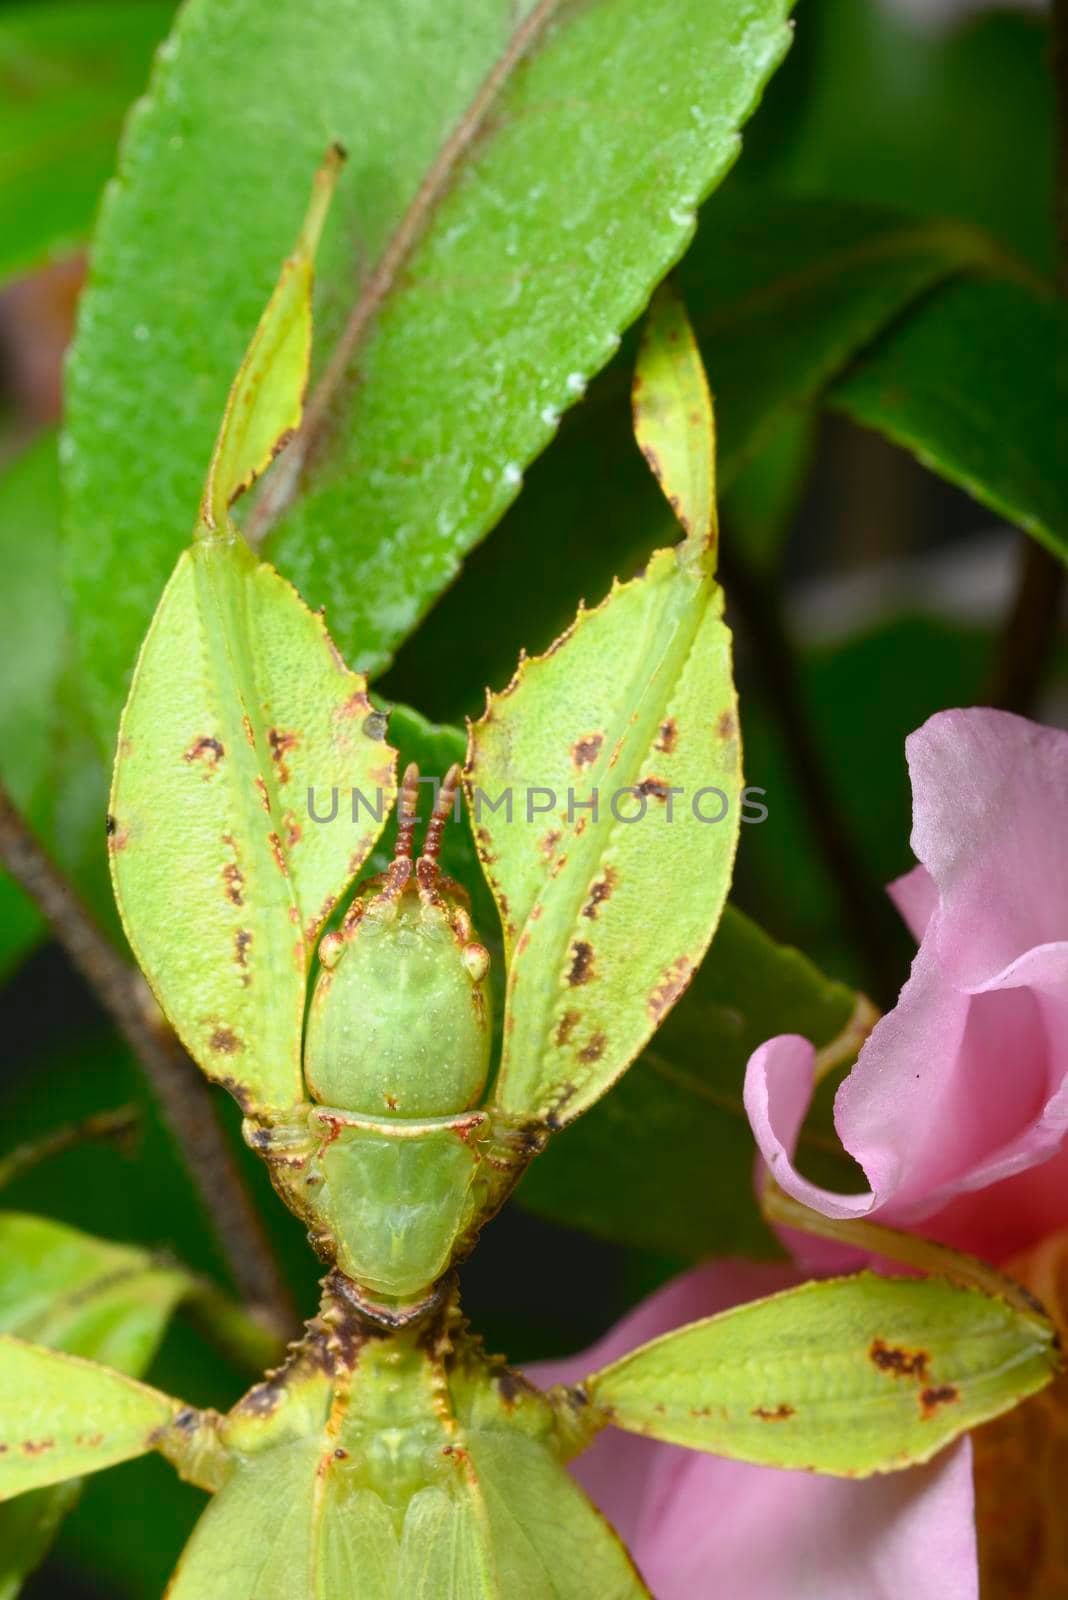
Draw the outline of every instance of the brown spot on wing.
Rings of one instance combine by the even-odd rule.
[[[230,1027],[220,1026],[215,1029],[210,1038],[209,1043],[211,1049],[222,1054],[235,1054],[244,1050],[244,1044]]]
[[[236,862],[225,863],[222,869],[222,875],[226,897],[232,904],[239,907],[243,904],[243,893],[244,877]]]
[[[261,805],[266,813],[270,814],[271,810],[271,803],[266,784],[262,776],[257,775],[254,780]]]
[[[225,753],[222,743],[214,737],[205,735],[197,738],[183,754],[183,758],[186,763],[201,762],[205,768],[204,778],[210,778],[215,772]]]
[[[268,739],[273,760],[276,766],[278,781],[282,785],[289,781],[290,771],[285,756],[299,744],[299,736],[296,732],[283,730],[273,727],[268,730]]]
[[[578,1053],[578,1059],[585,1064],[592,1064],[603,1056],[607,1043],[606,1036],[598,1031]]]
[[[560,829],[550,829],[539,842],[539,851],[546,862],[551,861],[554,851],[562,836]]]
[[[242,725],[246,740],[250,747],[255,748],[256,743],[254,730],[250,721],[247,715],[243,715],[242,720]]]
[[[129,843],[129,833],[127,829],[119,827],[117,820],[109,813],[106,818],[105,828],[109,852],[113,854],[122,850]]]
[[[604,744],[604,736],[602,732],[597,731],[581,736],[573,745],[571,753],[573,763],[577,769],[581,770],[593,764],[596,760]]]
[[[33,1456],[41,1454],[55,1447],[55,1440],[49,1437],[38,1440],[25,1440],[21,1447],[24,1454]]]
[[[567,982],[572,987],[584,985],[594,976],[594,949],[588,942],[579,940],[572,943],[571,947],[572,963],[567,975]]]
[[[288,865],[280,837],[277,833],[273,832],[267,836],[275,863],[283,876],[288,877]]]
[[[920,1382],[926,1382],[928,1376],[929,1354],[923,1350],[910,1351],[901,1346],[889,1346],[881,1339],[875,1339],[869,1349],[869,1358],[878,1369],[894,1377],[914,1377]]]
[[[386,719],[383,713],[376,713],[366,692],[358,689],[352,694],[335,710],[334,715],[337,720],[350,720],[360,717],[376,716],[382,720],[382,730],[372,736],[379,738],[384,736]]]
[[[670,754],[675,748],[677,743],[677,724],[674,718],[668,718],[661,723],[655,748],[662,753]]]
[[[252,932],[247,929],[237,929],[234,936],[235,958],[238,966],[243,969],[247,969],[247,953],[253,937]],[[250,980],[250,976],[246,971],[242,978],[243,985],[247,986]]]
[[[772,1409],[760,1406],[753,1408],[751,1414],[760,1420],[767,1422],[775,1422],[784,1421],[795,1415],[795,1408],[785,1403],[781,1403]]]
[[[641,780],[635,787],[633,791],[636,795],[649,797],[650,796],[662,802],[666,801],[670,787],[666,781],[656,776],[650,776]]]
[[[718,719],[716,725],[716,733],[721,740],[727,741],[735,736],[737,729],[736,720],[733,711],[723,711]]]
[[[648,1006],[654,1021],[658,1022],[685,990],[693,974],[694,969],[693,962],[686,956],[679,956],[664,972],[661,979],[648,998]]]
[[[566,1045],[575,1027],[581,1020],[581,1013],[574,1010],[566,1010],[558,1022],[555,1032],[555,1041],[558,1046],[562,1047]]]
[[[617,872],[610,866],[606,866],[603,876],[593,882],[590,888],[589,898],[582,910],[582,915],[588,919],[595,920],[600,906],[610,898],[618,882]]]
[[[948,1384],[943,1385],[926,1387],[920,1394],[920,1404],[922,1416],[925,1420],[933,1416],[941,1405],[953,1403],[959,1400],[959,1392],[955,1385]]]

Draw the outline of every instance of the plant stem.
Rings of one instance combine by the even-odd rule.
[[[143,979],[115,950],[69,883],[64,879],[17,810],[5,786],[0,781],[0,862],[36,903],[77,971],[86,979],[140,1063],[156,1097],[165,1122],[177,1142],[201,1200],[213,1224],[237,1288],[254,1313],[277,1334],[287,1334],[295,1324],[295,1308],[220,1122],[207,1084],[163,1018]]]
[[[720,546],[720,564],[729,607],[732,601],[752,646],[755,670],[759,674],[795,774],[812,833],[838,894],[846,923],[867,970],[871,991],[882,1006],[894,1003],[902,978],[893,955],[899,934],[891,906],[879,887],[869,879],[818,753],[801,691],[801,668],[782,615],[778,597],[770,587],[756,579],[725,538]]]
[[[1032,714],[1057,640],[1065,591],[1065,568],[1061,561],[1027,534],[1021,533],[1016,591],[1004,624],[997,659],[982,697],[982,703],[1023,714]]]
[[[195,1278],[193,1287],[182,1303],[182,1312],[207,1340],[240,1368],[258,1377],[284,1358],[286,1346],[282,1332],[266,1325],[260,1316],[250,1314],[248,1308],[235,1301],[210,1280]]]
[[[76,1123],[64,1125],[38,1138],[18,1144],[0,1159],[0,1189],[14,1182],[35,1166],[85,1142],[106,1142],[120,1149],[129,1145],[138,1132],[140,1118],[135,1106],[125,1106],[113,1110],[96,1113]]]

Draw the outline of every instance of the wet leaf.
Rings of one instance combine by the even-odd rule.
[[[111,176],[122,118],[144,84],[153,48],[166,31],[174,7],[149,0],[33,0],[19,4],[5,5],[0,20],[0,76],[5,88],[0,103],[0,208],[6,220],[0,244],[0,277],[32,267],[50,255],[79,246],[87,236],[106,180]]]
[[[980,280],[945,285],[890,329],[830,391],[830,404],[913,452],[924,465],[959,486],[996,513],[1023,528],[1063,560],[1068,561],[1068,522],[1063,491],[1062,441],[1058,438],[1058,368],[1052,352],[1068,347],[1068,311],[1055,296],[1007,282]]]
[[[480,856],[500,910],[508,965],[507,1006],[497,1100],[508,1112],[536,1115],[559,1127],[581,1113],[619,1076],[686,987],[714,931],[729,883],[739,818],[740,761],[728,633],[722,621],[722,596],[710,573],[715,551],[695,531],[678,548],[658,551],[642,576],[614,588],[596,611],[580,612],[572,628],[542,657],[522,661],[509,688],[488,700],[486,714],[471,730],[466,784]],[[674,410],[676,449],[704,454],[705,464],[683,472],[686,482],[712,481],[712,438],[692,435],[686,411]],[[662,321],[655,315],[636,381],[641,386],[652,356],[663,359]],[[680,343],[679,360],[689,368],[693,350]]]
[[[854,1278],[812,1282],[680,1329],[642,1347],[587,1380],[585,1389],[616,1425],[652,1437],[744,1461],[856,1477],[924,1462],[963,1432],[1043,1388],[1059,1368],[1051,1324],[1038,1313],[940,1279],[885,1279],[866,1272]]]
[[[684,1259],[731,1253],[766,1256],[778,1250],[758,1211],[753,1188],[753,1147],[741,1098],[745,1068],[750,1052],[772,1035],[789,1031],[810,1039],[830,1058],[850,1051],[849,1025],[858,999],[846,986],[829,981],[797,951],[777,943],[729,905],[692,983],[650,1045],[610,1093],[580,1121],[553,1140],[528,1171],[516,1195],[520,1204],[556,1221],[626,1244]],[[854,1171],[833,1134],[827,1107],[821,1107],[825,1127],[807,1131],[801,1154],[807,1169],[821,1171],[821,1181],[849,1189]]]
[[[971,266],[990,263],[991,241],[960,226],[906,219],[878,208],[772,195],[743,183],[741,167],[704,207],[695,242],[673,275],[694,325],[716,404],[718,488],[725,513],[732,510],[732,489],[742,474],[762,472],[770,489],[774,472],[765,467],[766,453],[875,337],[935,285]],[[485,684],[502,682],[521,644],[531,651],[543,650],[570,620],[577,595],[592,599],[603,593],[614,575],[628,575],[671,535],[672,516],[634,449],[628,427],[628,392],[634,342],[630,340],[566,424],[550,452],[534,467],[519,499],[402,652],[382,691],[418,703],[434,716],[455,719],[478,708]],[[727,522],[729,538],[747,538],[754,523],[742,513]],[[516,585],[516,570],[535,573],[536,582]]]
[[[257,0],[205,0],[182,11],[123,147],[119,176],[102,213],[68,386],[72,560],[90,697],[102,735],[110,740],[123,682],[165,576],[182,544],[225,391],[272,279],[324,138],[339,138],[351,156],[324,259],[319,377],[328,370],[331,403],[314,401],[316,448],[293,455],[267,499],[295,489],[269,550],[312,603],[327,602],[336,639],[362,667],[380,667],[518,491],[521,475],[692,236],[694,209],[738,154],[738,131],[788,44],[787,0],[499,0],[313,0],[264,12]],[[268,116],[282,73],[286,84],[286,117]]]
[[[0,1442],[7,1446],[0,1454],[0,1500],[102,1469],[154,1449],[157,1432],[170,1422],[180,1403],[112,1369],[6,1335],[0,1335]]]
[[[213,457],[198,536],[179,560],[144,643],[122,723],[112,792],[109,841],[116,897],[134,953],[181,1038],[206,1073],[227,1085],[247,1111],[286,1108],[302,1098],[301,1033],[307,975],[318,934],[380,834],[394,796],[394,758],[361,676],[347,670],[322,622],[270,565],[259,561],[226,520],[226,506],[272,454],[274,430],[298,417],[308,354],[309,259],[322,218],[321,174],[307,224],[238,374]],[[308,805],[309,790],[330,788],[344,779],[363,796],[364,804],[320,821]]]

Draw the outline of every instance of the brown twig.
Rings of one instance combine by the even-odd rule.
[[[1033,713],[1060,627],[1065,588],[1065,568],[1062,561],[1028,535],[1021,533],[1017,585],[1003,628],[996,661],[981,699],[981,703],[1023,714]]]
[[[888,899],[867,874],[816,749],[800,685],[801,670],[774,591],[756,579],[725,538],[719,549],[724,588],[751,643],[755,670],[759,674],[795,775],[813,836],[839,897],[844,918],[866,969],[867,987],[881,1005],[893,1004],[902,979],[893,953],[900,942],[900,931]]]
[[[97,1142],[111,1144],[115,1149],[125,1152],[134,1143],[140,1127],[140,1117],[136,1106],[128,1105],[112,1110],[97,1112],[76,1123],[61,1126],[39,1137],[20,1143],[0,1158],[0,1189],[16,1181],[33,1168],[85,1143]]]
[[[314,449],[335,396],[350,367],[359,344],[451,180],[457,166],[478,135],[490,108],[512,71],[535,42],[557,8],[559,0],[539,0],[517,28],[442,147],[363,288],[306,407],[303,422],[276,465],[246,523],[245,538],[254,546],[262,541],[293,497],[300,474]]]
[[[258,1213],[252,1201],[221,1126],[208,1086],[163,1018],[143,979],[114,949],[72,887],[64,879],[20,815],[4,785],[0,781],[0,862],[36,903],[77,971],[86,979],[140,1063],[158,1101],[165,1122],[177,1142],[201,1200],[213,1224],[239,1292],[256,1314],[278,1333],[288,1334],[297,1321],[291,1295],[278,1269]]]

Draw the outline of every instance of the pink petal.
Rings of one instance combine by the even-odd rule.
[[[830,1217],[845,1219],[866,1216],[880,1201],[872,1191],[855,1195],[838,1195],[809,1181],[793,1166],[793,1152],[812,1096],[816,1053],[812,1044],[798,1035],[781,1035],[765,1043],[749,1058],[743,1094],[745,1108],[763,1159],[780,1187],[800,1202]]]
[[[939,956],[945,971],[970,984],[981,983],[1032,947],[1068,938],[1068,849],[1064,848],[1068,807],[1068,732],[1039,726],[1012,714],[985,709],[952,710],[934,716],[905,742],[914,798],[913,850],[937,884],[940,900]]]
[[[923,864],[890,887],[894,899],[923,940],[896,1007],[875,1028],[836,1098],[835,1123],[843,1145],[863,1169],[871,1189],[855,1196],[838,1196],[806,1181],[792,1165],[793,1150],[811,1092],[812,1052],[793,1036],[771,1041],[754,1054],[747,1070],[745,1103],[763,1156],[783,1189],[828,1216],[847,1219],[877,1211],[886,1223],[908,1226],[921,1222],[931,1236],[969,1245],[990,1257],[995,1236],[1014,1252],[1068,1219],[1068,1192],[1047,1184],[1043,1206],[1036,1186],[1017,1183],[1020,1175],[1057,1157],[1068,1129],[1068,851],[1064,843],[1068,813],[1068,735],[991,711],[953,711],[934,717],[907,742],[915,799],[914,846]],[[989,1207],[996,1233],[985,1241],[978,1229],[984,1207],[959,1205],[961,1196],[996,1186]],[[1026,1201],[1026,1216],[1006,1217],[1003,1201]],[[1000,1184],[1016,1183],[1012,1195],[1000,1196]],[[938,1217],[952,1207],[944,1233]]]
[[[856,1482],[758,1467],[690,1453],[678,1469],[662,1459],[649,1487],[655,1497],[631,1551],[656,1600],[904,1600],[977,1600],[978,1584],[970,1442],[965,1439],[924,1467]]]
[[[738,1302],[764,1297],[803,1280],[791,1266],[732,1261],[711,1264],[679,1276],[644,1301],[591,1348],[564,1361],[538,1363],[527,1369],[530,1379],[544,1389],[556,1383],[574,1383],[625,1355],[628,1351],[678,1326],[727,1309]],[[629,1548],[643,1516],[649,1474],[655,1467],[661,1451],[684,1457],[689,1455],[610,1427],[573,1463],[572,1470],[593,1500],[606,1514]]]
[[[903,1600],[976,1600],[977,1582],[970,1447],[965,1441],[923,1468],[858,1482],[763,1468],[707,1456],[607,1429],[571,1469],[620,1533],[657,1600]],[[684,1275],[650,1298],[589,1351],[568,1361],[531,1367],[529,1374],[537,1383],[572,1382],[673,1326],[791,1286],[802,1278],[789,1268],[724,1260]]]
[[[918,865],[910,871],[887,885],[887,892],[918,944],[922,939],[930,919],[938,904],[938,891],[934,881],[926,867]]]

